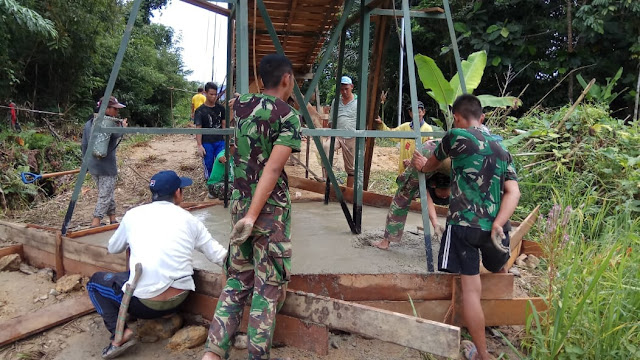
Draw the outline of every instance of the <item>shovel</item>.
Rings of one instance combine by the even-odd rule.
[[[40,179],[43,179],[53,177],[79,173],[81,169],[77,169],[73,170],[51,173],[45,174],[35,174],[28,172],[22,172],[20,176],[24,184],[28,184],[32,183]]]

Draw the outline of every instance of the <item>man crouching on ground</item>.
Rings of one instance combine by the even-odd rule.
[[[487,349],[485,333],[485,320],[480,300],[481,292],[481,280],[479,275],[480,251],[484,267],[491,272],[506,272],[505,266],[510,256],[508,232],[510,226],[509,219],[518,204],[520,193],[512,157],[508,151],[502,146],[500,137],[490,134],[482,124],[484,117],[480,101],[474,95],[462,95],[453,103],[454,129],[448,131],[429,159],[414,151],[412,166],[425,172],[434,171],[444,159],[450,157],[452,162],[452,187],[447,226],[442,238],[438,261],[438,270],[461,274],[464,321],[474,343],[463,341],[463,351],[466,359],[477,360],[492,359]]]
[[[231,214],[234,225],[230,238],[229,255],[224,265],[228,280],[219,298],[209,332],[203,360],[227,359],[232,339],[240,324],[245,303],[252,293],[252,298],[248,326],[248,359],[269,359],[276,314],[284,302],[287,284],[291,273],[291,243],[290,239],[291,205],[287,178],[284,167],[291,153],[301,151],[300,114],[286,103],[293,90],[295,82],[291,63],[286,57],[274,54],[265,56],[260,62],[259,73],[265,88],[262,94],[243,94],[234,102],[236,149],[234,156],[234,189],[231,200]]]
[[[227,252],[210,234],[202,222],[179,206],[183,199],[182,189],[192,184],[192,179],[180,177],[173,171],[161,171],[152,177],[149,185],[152,195],[152,203],[136,207],[126,213],[116,231],[110,239],[108,245],[108,253],[121,253],[128,247],[132,250],[129,262],[131,271],[118,273],[98,272],[93,275],[87,285],[88,294],[97,311],[103,318],[105,325],[111,334],[111,343],[102,351],[102,358],[111,359],[119,355],[137,342],[131,329],[125,328],[121,342],[116,343],[114,339],[119,309],[127,282],[131,282],[134,277],[135,264],[140,263],[143,270],[128,307],[128,312],[137,318],[146,319],[156,318],[173,313],[186,298],[189,292],[195,290],[195,285],[193,280],[192,251],[196,249],[201,252],[211,261],[221,266]]]

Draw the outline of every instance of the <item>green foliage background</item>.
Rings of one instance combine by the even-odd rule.
[[[8,2],[30,9],[44,18],[40,22],[27,15],[28,23],[19,18],[0,14],[0,103],[12,99],[19,104],[28,104],[34,108],[56,112],[64,112],[82,122],[92,112],[97,100],[102,96],[117,52],[130,10],[131,2],[107,0],[76,1],[58,0],[1,0],[0,9]],[[129,117],[131,123],[138,126],[159,126],[168,124],[170,120],[170,87],[183,88],[188,86],[179,49],[174,44],[173,30],[162,25],[150,24],[151,12],[165,5],[168,0],[144,0],[114,89],[114,95],[128,106],[121,114]],[[189,95],[182,92],[174,92],[174,103]],[[54,34],[47,30],[47,24],[52,25]]]

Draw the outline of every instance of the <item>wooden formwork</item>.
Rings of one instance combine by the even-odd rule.
[[[352,328],[339,323],[330,322],[328,317],[318,318],[303,312],[299,304],[312,302],[342,308],[350,307],[349,311],[360,311],[371,316],[371,321],[388,321],[389,312],[412,316],[416,315],[427,322],[418,324],[426,329],[436,330],[446,333],[450,340],[454,333],[442,323],[455,326],[463,326],[460,303],[459,276],[453,274],[433,273],[429,274],[293,274],[289,286],[289,295],[282,312],[278,316],[274,341],[322,354],[328,354],[328,332],[330,327],[358,333],[358,328]],[[0,221],[0,240],[17,242],[21,244],[18,248],[26,262],[38,267],[58,267],[58,271],[89,276],[98,271],[124,271],[127,267],[125,254],[109,254],[105,247],[83,243],[78,237],[61,237],[54,232],[28,225]],[[542,298],[513,298],[514,278],[512,274],[482,274],[482,303],[487,326],[510,325],[524,325],[532,304],[539,312],[547,308]],[[183,310],[211,319],[215,305],[224,285],[224,275],[202,270],[195,270],[194,277],[196,290],[185,303]],[[399,340],[389,339],[389,341],[405,345]],[[97,231],[109,231],[104,226]],[[95,233],[96,229],[92,229],[87,233]],[[441,354],[448,353],[442,349]]]

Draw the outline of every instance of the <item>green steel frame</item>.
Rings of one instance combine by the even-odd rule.
[[[305,104],[309,101],[330,58],[331,52],[327,50],[321,59],[307,91],[303,96],[296,82],[294,93],[307,128],[302,130],[302,134],[313,138],[315,144],[328,177],[325,203],[327,203],[331,184],[353,234],[361,233],[363,194],[364,162],[364,138],[374,137],[393,138],[412,138],[416,140],[416,149],[422,149],[421,136],[442,136],[444,132],[420,132],[419,119],[413,119],[415,131],[401,132],[366,130],[370,29],[372,15],[385,16],[429,18],[446,20],[453,47],[457,70],[463,74],[460,57],[448,0],[443,0],[444,14],[429,14],[418,11],[411,11],[408,0],[402,0],[402,10],[381,9],[372,7],[373,0],[361,0],[359,12],[360,40],[358,52],[360,56],[357,120],[355,131],[340,130],[336,129],[338,103],[340,96],[337,90],[333,108],[332,129],[315,129]],[[233,19],[235,23],[235,77],[236,91],[242,93],[249,92],[249,48],[248,0],[229,0],[230,13],[228,24],[227,78],[226,97],[231,99],[234,70],[232,60]],[[97,123],[91,134],[87,151],[84,156],[81,168],[61,230],[62,235],[66,234],[87,170],[87,164],[95,143],[95,132],[109,133],[180,134],[217,134],[225,136],[227,145],[224,153],[229,156],[229,139],[234,129],[170,128],[142,128],[100,127],[108,103],[103,102],[96,119]],[[353,217],[347,206],[332,168],[335,137],[356,137],[356,145],[353,208]],[[140,5],[141,0],[134,0],[126,27],[103,98],[108,98],[113,91],[114,86]],[[336,75],[336,84],[339,84],[342,73],[347,21],[356,0],[346,0],[343,9],[341,17],[330,38],[328,45],[331,49],[339,41],[338,71]],[[434,270],[431,242],[430,225],[427,208],[426,185],[424,174],[420,174],[419,181],[427,265],[429,272]],[[285,54],[263,0],[255,0],[277,53]],[[411,105],[414,114],[418,114],[415,66],[408,62]],[[414,59],[411,26],[407,26],[405,37],[407,59]],[[331,137],[330,151],[328,155],[324,152],[320,139],[321,135]],[[464,76],[460,76],[462,90],[466,93]],[[227,124],[231,124],[227,105]],[[228,162],[225,171],[228,175],[229,168]],[[225,195],[225,207],[229,204]],[[225,181],[225,190],[229,187]]]

